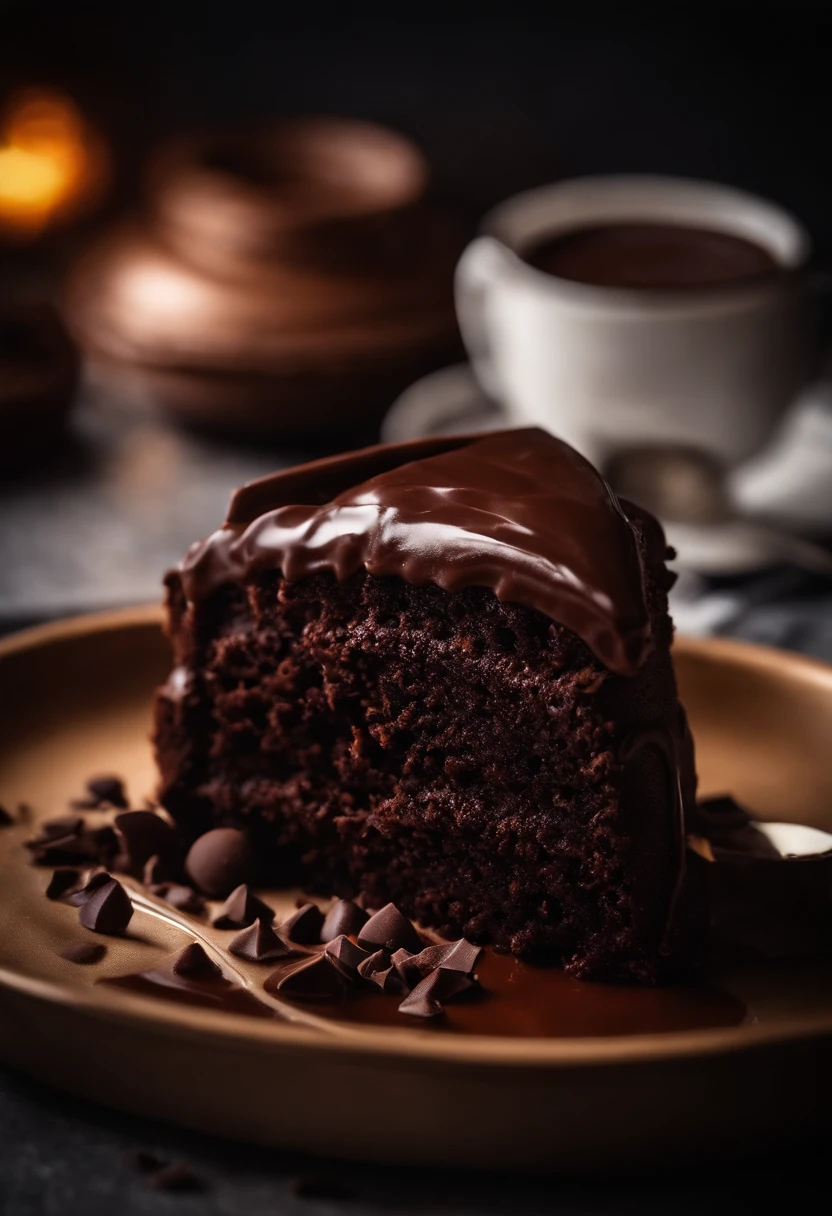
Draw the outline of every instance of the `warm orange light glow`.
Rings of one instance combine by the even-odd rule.
[[[12,98],[0,116],[0,231],[23,237],[36,235],[49,224],[84,209],[99,197],[107,175],[107,157],[101,140],[91,129],[72,100],[62,94],[40,90],[30,90]]]

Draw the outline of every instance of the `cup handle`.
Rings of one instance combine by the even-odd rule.
[[[493,355],[488,308],[488,297],[507,267],[506,251],[499,241],[490,236],[481,236],[472,241],[463,252],[455,271],[455,301],[458,322],[476,379],[489,397],[499,401],[504,397]]]

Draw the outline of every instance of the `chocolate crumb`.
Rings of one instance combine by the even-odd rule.
[[[381,948],[393,952],[403,948],[418,954],[422,949],[422,942],[416,930],[412,924],[393,903],[390,903],[370,917],[358,935],[358,943],[362,948],[374,950]]]
[[[205,1189],[204,1181],[187,1164],[180,1162],[173,1162],[153,1172],[150,1177],[150,1184],[153,1188],[158,1190],[190,1192],[201,1191]]]
[[[89,965],[99,963],[106,954],[106,945],[95,943],[84,943],[79,945],[69,946],[60,952],[61,958],[79,965]]]
[[[336,1179],[320,1175],[303,1175],[292,1179],[290,1183],[291,1190],[294,1195],[301,1198],[348,1202],[356,1200],[355,1193]]]
[[[222,929],[240,929],[251,925],[256,919],[261,918],[273,923],[275,912],[254,894],[249,886],[241,884],[229,896],[213,923],[214,927]]]
[[[324,916],[315,903],[306,903],[280,925],[280,932],[283,937],[298,944],[313,945],[321,942],[321,931],[324,921]]]
[[[128,894],[119,882],[107,875],[106,880],[90,897],[80,909],[80,920],[82,925],[92,931],[112,935],[123,935],[133,915],[132,903]]]
[[[197,942],[193,942],[177,953],[172,962],[172,969],[175,974],[184,978],[199,979],[209,979],[216,978],[222,975],[221,969],[209,956],[201,945]]]

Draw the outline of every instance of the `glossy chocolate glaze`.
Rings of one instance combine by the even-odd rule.
[[[476,969],[480,987],[446,1004],[444,1017],[430,1023],[397,1012],[402,997],[363,989],[352,989],[339,1002],[318,1002],[308,1008],[318,1015],[354,1023],[421,1030],[429,1034],[441,1030],[459,1033],[534,1038],[607,1036],[666,1033],[741,1024],[746,1015],[745,1005],[732,995],[709,984],[654,987],[589,983],[573,979],[557,968],[534,965],[485,949]],[[271,974],[264,985],[267,991],[277,994],[277,982],[293,967],[290,963]]]
[[[372,576],[398,576],[416,585],[434,584],[452,593],[471,586],[489,587],[501,599],[539,610],[576,633],[611,671],[632,675],[652,649],[637,531],[604,480],[577,452],[540,429],[526,429],[370,449],[306,466],[253,483],[234,494],[225,527],[191,549],[181,567],[182,585],[191,603],[226,582],[247,581],[264,570],[280,569],[287,580],[296,581],[320,571],[331,571],[341,581],[364,567]],[[646,528],[652,542],[659,529]]]
[[[619,223],[582,228],[549,236],[523,255],[531,265],[556,277],[602,287],[648,290],[711,288],[743,281],[777,271],[778,263],[766,249],[742,237],[729,233],[682,225],[655,223]]]

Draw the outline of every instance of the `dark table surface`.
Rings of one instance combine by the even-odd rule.
[[[450,1216],[560,1213],[564,1216],[601,1216],[606,1214],[739,1216],[771,1209],[763,1205],[782,1202],[789,1213],[815,1208],[827,1185],[826,1148],[819,1142],[726,1164],[715,1164],[708,1159],[715,1146],[694,1146],[695,1160],[684,1169],[667,1170],[659,1160],[649,1174],[554,1178],[446,1172],[412,1167],[386,1167],[300,1158],[197,1136],[92,1106],[35,1084],[15,1074],[0,1072],[0,1213],[7,1216],[81,1216],[117,1210],[120,1216],[204,1214],[208,1216],[300,1216],[319,1212],[347,1216],[422,1216]],[[139,1161],[142,1154],[188,1167],[196,1186],[194,1190],[160,1191]]]

